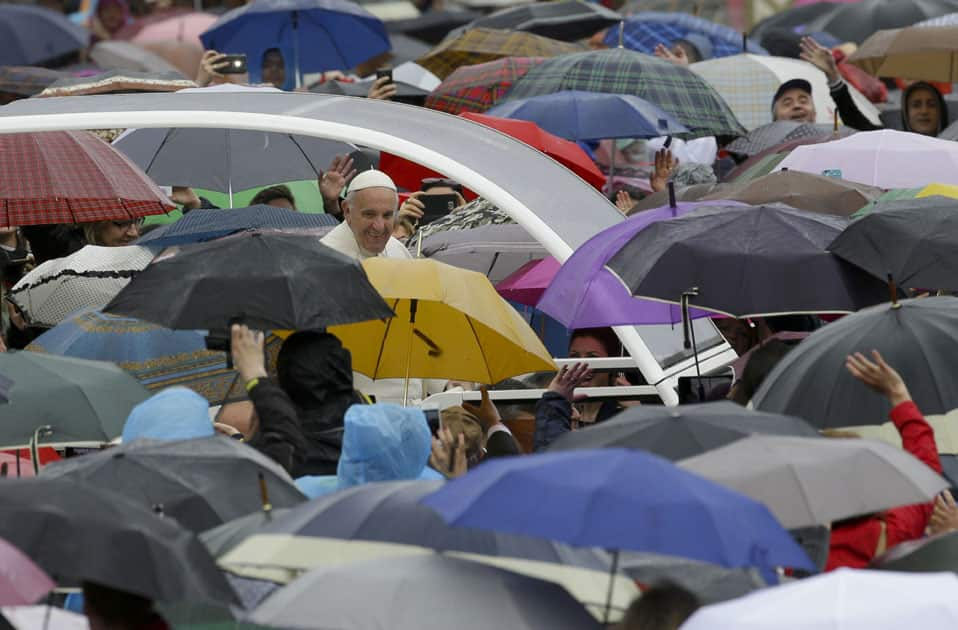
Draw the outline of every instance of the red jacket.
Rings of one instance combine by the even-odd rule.
[[[826,572],[840,567],[865,568],[874,558],[881,534],[881,520],[886,523],[886,550],[900,543],[922,537],[933,509],[933,502],[899,507],[875,516],[870,516],[834,527],[831,534],[830,551],[826,567]],[[889,415],[901,435],[904,449],[925,463],[940,474],[942,470],[932,427],[928,424],[914,402],[908,401],[895,407]]]

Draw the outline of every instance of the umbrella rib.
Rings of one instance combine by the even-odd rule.
[[[391,328],[391,324],[398,315],[398,312],[397,315],[388,319],[379,350],[373,371],[373,374],[369,375],[371,379],[375,380],[380,368],[384,351]],[[393,312],[396,313],[398,305],[401,300],[397,298],[392,305]]]
[[[302,154],[304,158],[316,175],[320,177],[321,169],[317,169],[316,165],[310,159],[306,152],[299,143],[296,138],[293,134],[287,134],[291,141]]]
[[[476,340],[478,348],[482,357],[486,372],[489,384],[491,385],[495,382],[491,373],[491,367],[477,331],[470,316],[464,313],[463,314],[466,320],[469,325],[473,335]]]
[[[147,166],[144,170],[145,173],[149,174],[150,168],[151,170],[159,155],[167,143],[171,134],[173,130],[169,128],[164,135],[159,146],[157,148],[150,160],[149,164]]]

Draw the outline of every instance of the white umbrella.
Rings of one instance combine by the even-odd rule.
[[[42,605],[7,607],[0,608],[0,614],[15,630],[35,630],[39,629],[60,630],[87,630],[89,626],[87,618],[83,615],[54,607]]]
[[[82,308],[100,309],[110,302],[137,272],[145,268],[155,256],[155,251],[142,246],[107,247],[88,245],[69,256],[46,261],[23,277],[8,294],[8,298],[24,315],[32,326],[54,327],[72,313]]]
[[[690,64],[689,68],[710,83],[728,104],[740,122],[749,130],[772,122],[772,99],[779,86],[789,79],[806,79],[812,86],[812,95],[817,114],[816,123],[832,124],[836,105],[830,96],[826,75],[814,66],[804,61],[782,57],[743,54]],[[880,124],[879,112],[859,91],[849,85],[850,94],[861,112],[875,124]]]
[[[432,92],[442,81],[433,73],[412,61],[408,61],[397,66],[393,71],[393,76],[394,80],[404,82]]]
[[[958,626],[958,576],[952,573],[920,574],[841,569],[834,572],[759,591],[736,600],[701,608],[682,626],[681,630],[715,630],[721,628],[740,630],[899,630],[905,628],[928,630],[952,630]]]

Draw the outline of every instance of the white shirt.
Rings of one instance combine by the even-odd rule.
[[[320,239],[322,243],[337,251],[357,260],[362,260],[376,256],[381,256],[389,258],[398,258],[409,259],[413,257],[406,247],[397,239],[390,237],[382,253],[376,254],[363,249],[357,241],[349,225],[344,221]]]

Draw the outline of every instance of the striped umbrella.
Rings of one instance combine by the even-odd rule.
[[[479,64],[459,67],[448,76],[427,98],[425,103],[426,107],[454,114],[469,112],[481,113],[496,105],[512,87],[514,83],[530,70],[545,61],[545,57],[507,57],[497,60]]]

